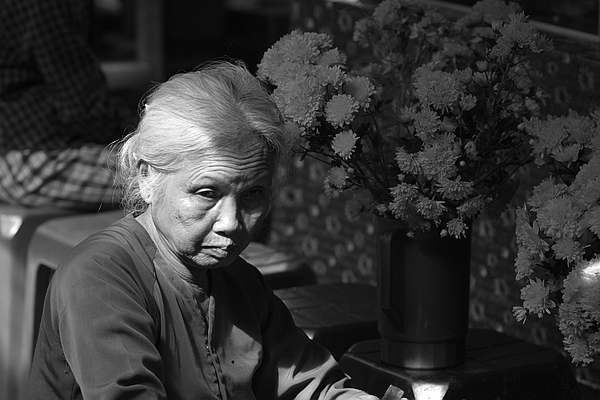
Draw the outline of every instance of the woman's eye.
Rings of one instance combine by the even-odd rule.
[[[260,202],[264,201],[266,196],[267,196],[268,191],[266,188],[262,187],[257,187],[259,188],[255,188],[248,190],[245,194],[245,198],[249,201],[260,201]]]
[[[198,195],[205,198],[210,199],[216,199],[217,197],[217,195],[215,191],[207,189],[202,189],[204,190],[199,190],[195,193]]]
[[[243,201],[247,207],[253,208],[261,206],[265,201],[265,195],[266,191],[260,187],[255,189],[251,189],[244,193]]]
[[[262,196],[264,191],[261,189],[256,188],[256,189],[249,190],[246,194],[246,197],[251,198],[261,197]]]

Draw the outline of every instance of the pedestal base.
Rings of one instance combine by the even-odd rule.
[[[462,364],[464,362],[465,348],[465,339],[461,340],[437,343],[423,343],[401,342],[385,338],[381,338],[381,357],[382,361],[397,367],[412,369],[440,369],[452,367]]]

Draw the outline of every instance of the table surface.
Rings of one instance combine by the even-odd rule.
[[[376,288],[372,285],[352,283],[330,283],[326,284],[308,285],[274,291],[275,293],[288,307],[297,326],[303,330],[313,340],[327,348],[338,360],[354,343],[379,337],[377,328],[376,303]]]
[[[380,359],[380,340],[365,341],[355,344],[342,357],[340,363],[345,372],[351,376],[354,386],[381,397],[390,384],[400,387],[408,398],[414,398],[418,391],[440,392],[439,400],[540,400],[579,399],[577,384],[570,366],[565,358],[558,352],[520,340],[496,331],[481,329],[473,329],[467,334],[465,363],[456,367],[437,370],[414,370],[399,368],[383,363]]]

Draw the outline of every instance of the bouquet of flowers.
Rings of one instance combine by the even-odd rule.
[[[530,80],[528,60],[531,56],[552,49],[552,43],[532,26],[516,4],[495,0],[485,0],[476,4],[467,15],[452,22],[424,0],[384,0],[366,17],[355,22],[354,41],[362,48],[362,54],[351,65],[326,34],[295,31],[284,36],[265,53],[258,69],[257,76],[274,87],[273,96],[294,134],[295,151],[305,157],[314,157],[331,165],[325,184],[328,191],[352,191],[354,213],[366,211],[405,222],[409,231],[424,231],[436,226],[441,235],[464,236],[469,220],[485,210],[495,215],[506,206],[516,188],[513,172],[531,159],[526,137],[519,127],[524,117],[536,116],[543,93]]]
[[[525,130],[531,135],[536,163],[549,168],[549,176],[533,189],[533,193],[524,206],[517,209],[516,233],[518,248],[516,263],[516,276],[518,280],[528,278],[529,282],[521,291],[523,305],[514,307],[513,312],[517,320],[524,322],[528,315],[542,316],[546,314],[554,314],[564,338],[563,342],[574,363],[589,364],[600,351],[600,109],[587,118],[572,111],[566,116],[544,120],[533,118],[525,123]]]

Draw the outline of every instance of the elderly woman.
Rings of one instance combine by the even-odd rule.
[[[158,87],[147,100],[138,129],[123,141],[120,152],[121,171],[126,189],[126,217],[81,243],[63,260],[52,281],[46,302],[30,377],[29,399],[369,399],[377,398],[344,386],[348,381],[331,355],[297,328],[284,304],[275,296],[258,271],[239,257],[267,214],[275,186],[275,172],[284,146],[284,127],[278,111],[259,82],[242,65],[224,62],[211,64],[196,71],[175,76]]]

